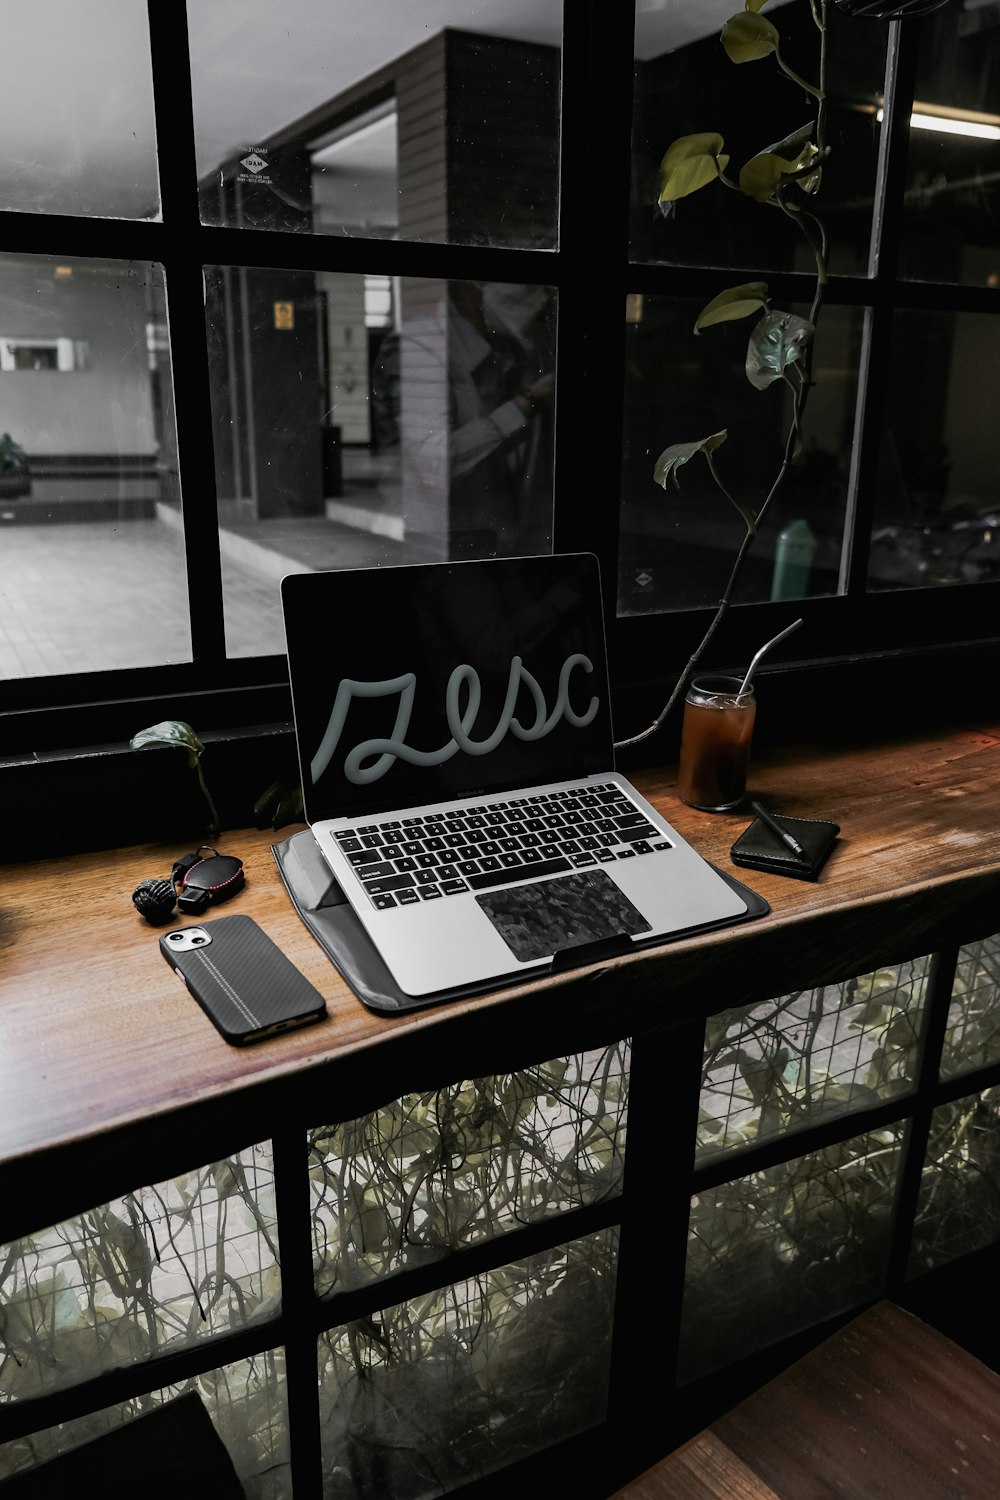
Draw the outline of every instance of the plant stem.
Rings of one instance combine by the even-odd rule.
[[[689,657],[664,707],[651,725],[636,735],[616,742],[615,749],[624,749],[643,742],[659,730],[677,701],[684,694],[689,679],[728,611],[732,595],[753,542],[793,463],[806,404],[811,386],[813,338],[807,342],[798,388],[786,381],[792,394],[792,415],[780,468],[756,517],[752,530],[749,522],[718,606],[701,640]],[[814,216],[783,202],[779,195],[777,204],[798,225],[813,253],[816,266],[816,283],[809,316],[815,330],[825,294],[827,278],[827,246],[825,229]],[[823,151],[826,117],[827,29],[829,0],[820,0],[820,86],[818,90],[802,83],[817,100],[816,145]],[[748,521],[743,507],[735,501],[722,484],[712,462],[710,453],[705,453],[715,483]],[[819,240],[814,239],[811,229],[806,228],[806,221],[819,229]]]

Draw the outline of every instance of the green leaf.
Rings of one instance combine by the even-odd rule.
[[[721,153],[725,142],[719,133],[699,133],[680,138],[671,144],[660,163],[661,188],[658,200],[660,204],[672,202],[691,194],[715,179],[728,163],[730,157]]]
[[[695,322],[695,332],[722,322],[741,319],[767,307],[767,285],[762,282],[752,282],[730,288],[719,294],[703,308]]]
[[[155,746],[170,746],[183,748],[188,751],[188,765],[193,768],[196,766],[204,748],[191,726],[183,721],[162,721],[141,731],[132,737],[128,746],[133,752]]]
[[[777,51],[779,34],[771,22],[756,13],[744,12],[734,16],[727,21],[721,33],[721,42],[730,60],[739,63],[757,60]]]
[[[745,0],[745,10],[748,12],[756,13],[762,10],[768,0]]]
[[[771,198],[783,175],[791,170],[790,165],[768,151],[759,154],[746,163],[740,172],[738,181],[740,189],[743,193],[758,202],[765,202]]]
[[[813,324],[794,314],[772,310],[767,312],[759,321],[751,334],[746,360],[746,377],[756,389],[763,390],[782,376],[789,366],[800,359],[814,332]]]
[[[726,440],[728,433],[725,429],[702,440],[672,445],[663,451],[656,462],[654,470],[654,481],[665,488],[668,477],[672,480],[675,488],[679,488],[676,470],[698,453],[709,454],[720,446]]]

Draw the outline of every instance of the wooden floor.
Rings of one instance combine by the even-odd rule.
[[[842,1500],[995,1500],[1000,1493],[1000,1377],[924,1323],[885,1301],[864,1314],[648,1472],[618,1492],[614,1500]]]

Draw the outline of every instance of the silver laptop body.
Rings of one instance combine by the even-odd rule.
[[[590,554],[574,554],[292,575],[282,581],[282,597],[305,810],[319,848],[403,993],[421,997],[540,970],[591,946],[639,943],[746,914],[746,903],[615,770],[598,564]]]

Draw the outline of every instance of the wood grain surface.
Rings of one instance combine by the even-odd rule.
[[[1000,1490],[1000,1377],[941,1334],[889,1302],[879,1303],[745,1400],[707,1430],[620,1491],[615,1500],[855,1500],[995,1500]]]
[[[953,731],[879,747],[785,750],[754,766],[751,793],[779,812],[839,821],[843,834],[816,884],[735,868],[728,851],[749,817],[698,813],[677,801],[674,770],[637,775],[634,782],[701,854],[756,889],[772,905],[770,915],[746,925],[690,938],[589,968],[395,1018],[370,1014],[349,990],[293,911],[269,851],[274,835],[251,830],[223,834],[218,847],[244,858],[247,888],[222,910],[250,914],[326,997],[330,1018],[318,1025],[244,1050],[231,1047],[218,1035],[158,953],[158,934],[134,910],[129,896],[141,879],[165,875],[181,848],[144,846],[0,869],[0,1166],[15,1185],[60,1156],[69,1174],[91,1166],[143,1122],[146,1143],[175,1136],[182,1119],[195,1135],[209,1114],[246,1142],[269,1135],[276,1101],[294,1101],[314,1087],[328,1119],[344,1118],[438,1072],[440,1081],[531,1061],[783,991],[787,987],[830,980],[1000,929],[1000,728]]]

